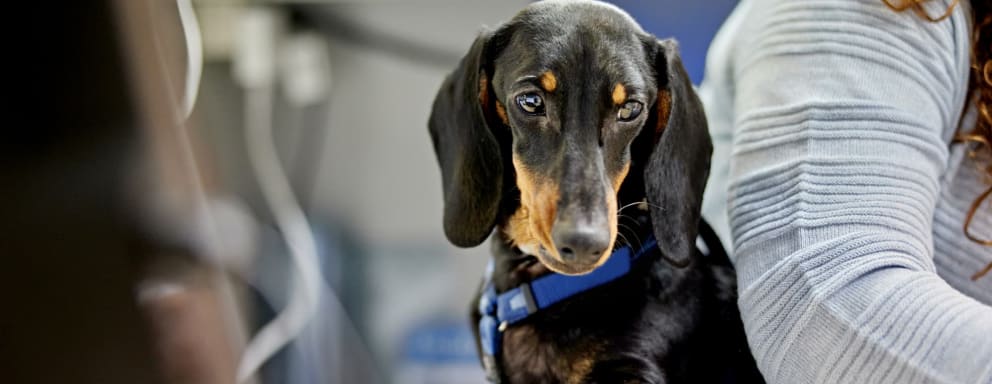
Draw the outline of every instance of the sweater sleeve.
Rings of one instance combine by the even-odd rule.
[[[881,0],[754,0],[733,46],[734,137],[730,174],[728,211],[740,284],[740,305],[750,345],[761,370],[770,383],[992,383],[992,309],[953,289],[936,274],[933,262],[932,221],[948,156],[948,139],[957,123],[966,90],[968,65],[967,18],[959,6],[952,18],[939,23],[926,22],[910,12],[897,13],[885,7]],[[928,9],[938,16],[950,1],[933,1]]]

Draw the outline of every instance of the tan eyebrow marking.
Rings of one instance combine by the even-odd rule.
[[[617,83],[614,88],[612,94],[612,100],[615,105],[620,105],[624,103],[627,98],[627,94],[625,88],[621,83]]]
[[[554,74],[550,71],[545,71],[540,77],[540,82],[545,91],[550,92],[554,92],[557,87],[557,80]]]

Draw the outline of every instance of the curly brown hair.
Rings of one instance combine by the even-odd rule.
[[[963,230],[966,237],[972,241],[987,246],[992,246],[992,239],[979,237],[970,231],[971,224],[982,203],[992,195],[992,109],[992,46],[992,2],[981,0],[971,3],[971,9],[974,23],[972,32],[970,88],[978,114],[974,129],[969,132],[959,132],[955,141],[970,145],[969,156],[979,164],[984,164],[983,172],[986,176],[986,182],[991,185],[973,201],[963,225]],[[941,16],[934,17],[923,8],[923,3],[930,0],[902,0],[897,4],[890,0],[881,0],[890,8],[898,12],[911,10],[919,16],[932,22],[938,22],[949,17],[958,5],[959,0],[954,0]],[[992,271],[992,261],[971,277],[974,281]]]

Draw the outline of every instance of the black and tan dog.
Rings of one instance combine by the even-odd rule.
[[[464,247],[477,246],[492,234],[493,261],[489,289],[479,293],[483,309],[473,312],[473,327],[479,326],[480,353],[494,353],[484,361],[491,380],[509,383],[665,383],[762,382],[747,347],[737,309],[735,276],[719,242],[698,217],[712,149],[702,108],[690,84],[673,41],[660,41],[643,31],[627,14],[612,6],[590,1],[548,1],[532,4],[504,25],[480,35],[456,70],[444,82],[435,100],[429,126],[443,178],[445,234],[453,244]],[[645,256],[632,261],[623,274],[545,308],[536,305],[531,284],[549,275],[592,275],[622,247],[646,250]],[[521,291],[526,318],[485,326],[497,294]],[[710,254],[705,256],[695,247],[698,231],[709,241]]]

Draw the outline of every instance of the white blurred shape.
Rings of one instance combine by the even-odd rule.
[[[283,91],[289,102],[298,107],[316,104],[325,100],[331,85],[331,72],[326,43],[320,36],[312,33],[300,33],[288,37],[281,47],[281,66]]]

